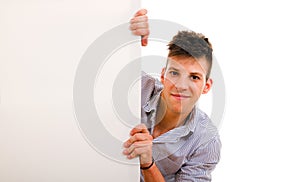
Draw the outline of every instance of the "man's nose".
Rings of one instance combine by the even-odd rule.
[[[181,77],[177,79],[175,85],[176,88],[178,92],[180,92],[186,90],[187,90],[188,86],[188,81],[185,77]]]

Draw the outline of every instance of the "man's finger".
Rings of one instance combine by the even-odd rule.
[[[123,146],[126,148],[130,147],[134,142],[140,141],[151,140],[152,142],[153,138],[151,135],[143,133],[137,133],[135,134],[129,138],[126,142],[125,141]]]
[[[152,142],[146,141],[139,141],[141,142],[136,142],[128,148],[127,148],[123,150],[123,154],[128,156],[132,156],[132,158],[136,157],[138,155],[142,155],[140,154],[146,153],[151,150],[152,144]]]
[[[147,14],[147,10],[145,9],[140,9],[140,10],[136,12],[134,16],[137,17],[137,16],[141,16]]]
[[[149,29],[145,28],[146,29],[140,29],[132,30],[132,32],[134,35],[147,36],[149,35]]]
[[[147,23],[148,21],[148,17],[145,15],[141,16],[140,16],[132,18],[130,21],[131,24],[135,23],[139,23],[142,22]]]
[[[143,46],[147,46],[148,42],[148,35],[144,36],[141,36],[141,45]]]
[[[149,27],[148,23],[144,22],[139,22],[137,23],[132,23],[130,26],[130,30],[143,29],[147,29]]]
[[[124,149],[123,153],[126,155],[128,155],[134,151],[135,149],[140,148],[150,148],[148,147],[152,146],[152,141],[151,141],[145,140],[147,141],[139,141],[134,143],[128,148]]]
[[[131,130],[130,135],[132,136],[137,133],[148,133],[149,135],[149,132],[146,126],[144,125],[146,124],[140,124],[138,125]]]
[[[141,148],[143,147],[140,148],[136,148],[128,155],[127,156],[128,159],[132,159],[139,156],[144,153],[146,153],[148,149],[146,148]]]

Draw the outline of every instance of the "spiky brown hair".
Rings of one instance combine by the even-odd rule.
[[[179,56],[190,57],[194,57],[195,59],[205,57],[208,63],[208,68],[206,76],[206,79],[208,79],[210,75],[212,64],[212,50],[213,52],[212,46],[208,39],[203,34],[194,32],[192,31],[179,31],[173,38],[168,45],[169,52],[168,57]]]

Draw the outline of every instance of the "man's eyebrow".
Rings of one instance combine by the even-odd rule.
[[[202,78],[202,74],[199,72],[192,72],[189,74],[194,75],[200,75]]]
[[[204,75],[198,72],[191,72],[190,75],[193,76],[199,76],[202,80],[204,76],[202,76]]]
[[[169,71],[171,69],[177,71],[178,71],[180,70],[176,68],[171,66],[170,68],[169,66]]]

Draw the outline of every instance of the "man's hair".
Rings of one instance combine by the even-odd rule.
[[[206,80],[209,78],[211,70],[212,64],[212,51],[213,51],[211,43],[208,40],[203,34],[194,32],[192,31],[179,31],[173,38],[168,45],[169,52],[168,57],[178,56],[189,57],[194,57],[195,59],[204,57],[205,58],[206,58],[208,64],[208,68],[206,76]]]

